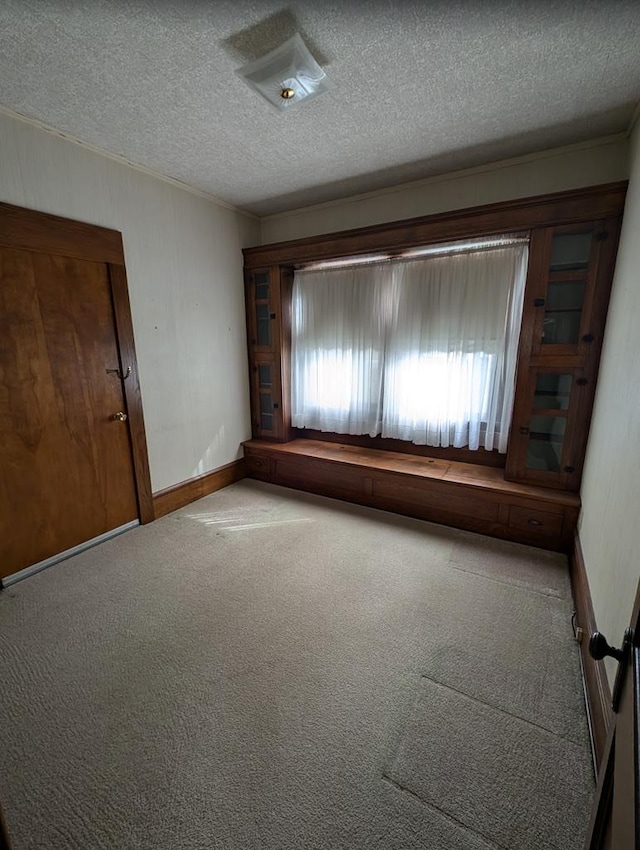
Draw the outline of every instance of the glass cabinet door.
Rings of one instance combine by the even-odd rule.
[[[288,396],[283,387],[288,387],[288,376],[283,370],[283,353],[288,355],[290,344],[290,292],[293,281],[293,268],[273,266],[245,271],[245,292],[250,380],[250,397],[252,432],[255,439],[265,439],[283,441],[290,439],[290,423],[284,419],[288,412]]]
[[[273,361],[259,361],[252,364],[252,429],[255,437],[267,437],[278,438],[280,430],[280,391],[276,367]]]
[[[542,338],[542,345],[575,345],[579,342],[582,314],[584,306],[592,244],[593,232],[590,230],[583,233],[559,233],[554,235],[551,248],[551,257]]]
[[[571,373],[543,373],[535,375],[531,415],[526,430],[527,438],[526,461],[526,469],[558,473],[562,471],[563,453],[566,435],[569,404],[573,377]]]
[[[249,279],[247,292],[249,303],[248,307],[249,323],[249,341],[253,352],[272,352],[276,343],[276,335],[278,330],[276,309],[277,299],[277,288],[269,270],[253,272]]]
[[[595,281],[595,268],[597,256],[597,244],[595,238],[595,227],[593,222],[580,231],[573,228],[568,232],[566,228],[556,228],[551,239],[543,295],[536,301],[537,307],[543,307],[542,315],[537,327],[537,349],[539,353],[567,353],[576,352],[584,334],[588,333],[589,318],[587,314],[589,305],[589,293]]]
[[[571,481],[570,477],[575,471],[572,459],[572,435],[576,414],[580,407],[579,400],[580,390],[584,383],[580,370],[565,370],[541,367],[530,372],[525,417],[514,431],[513,438],[518,447],[517,479],[549,486],[564,486]]]
[[[274,403],[276,403],[274,396],[273,374],[273,366],[271,363],[257,364],[258,374],[258,391],[260,399],[260,429],[264,431],[273,431],[274,409]]]
[[[530,418],[528,429],[528,438],[526,460],[526,469],[540,470],[560,473],[562,461],[563,447],[566,434],[566,418],[559,417],[541,416],[536,414]]]
[[[619,231],[619,220],[609,217],[571,224],[562,224],[533,228],[530,234],[530,257],[524,303],[512,424],[505,468],[505,479],[575,491],[579,489],[607,308]]]

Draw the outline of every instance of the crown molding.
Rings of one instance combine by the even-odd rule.
[[[548,149],[472,167],[438,174],[415,181],[410,181],[370,192],[353,195],[340,199],[336,199],[260,217],[261,222],[284,219],[317,210],[335,207],[398,193],[417,187],[437,184],[484,172],[498,171],[516,165],[539,160],[548,159],[579,151],[627,141],[627,131],[555,148]]]
[[[245,216],[259,222],[260,217],[248,211],[233,205],[213,195],[184,182],[142,165],[131,161],[125,157],[108,151],[100,147],[84,141],[70,133],[58,129],[38,119],[24,115],[6,107],[0,106],[0,114],[25,123],[59,138],[72,143],[101,156],[168,184],[226,209]]]
[[[594,139],[476,166],[438,174],[415,181],[410,181],[385,188],[288,210],[270,215],[259,216],[184,182],[132,161],[125,157],[84,141],[70,133],[60,130],[45,122],[0,105],[0,114],[29,125],[125,166],[248,218],[260,222],[284,219],[311,211],[320,210],[399,193],[417,187],[437,184],[484,172],[496,171],[527,162],[557,157],[565,154],[613,144],[627,140],[640,116],[640,100],[634,111],[626,131]]]

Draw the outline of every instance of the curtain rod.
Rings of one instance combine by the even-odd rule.
[[[360,266],[379,265],[401,262],[407,262],[461,254],[478,253],[519,245],[529,244],[530,239],[528,234],[514,234],[503,237],[489,237],[484,241],[478,240],[448,243],[440,243],[430,247],[411,249],[410,251],[398,254],[374,255],[365,256],[361,258],[353,257],[343,260],[329,260],[295,266],[296,271],[304,272],[348,268],[356,268]]]

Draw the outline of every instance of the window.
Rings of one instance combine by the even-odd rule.
[[[323,267],[296,271],[293,293],[292,355],[292,426],[340,433],[392,437],[427,445],[495,449],[505,453],[513,403],[515,369],[527,260],[527,247],[523,240],[507,239],[470,247],[454,244],[429,250],[424,256],[353,266]]]

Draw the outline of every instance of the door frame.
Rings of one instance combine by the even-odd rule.
[[[139,520],[143,524],[155,520],[142,402],[126,273],[122,234],[118,231],[0,202],[0,247],[43,253],[47,253],[106,264],[111,295],[119,363],[115,364],[120,369],[132,367],[128,378],[122,382],[127,411],[127,425],[129,433]]]

